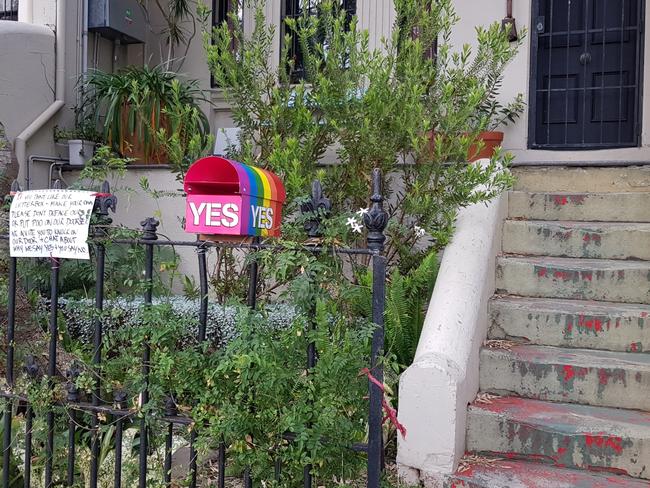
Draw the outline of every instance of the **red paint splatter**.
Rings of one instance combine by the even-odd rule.
[[[599,382],[602,385],[607,385],[608,383],[609,377],[608,373],[606,369],[602,368],[598,370],[598,374]]]
[[[586,197],[586,195],[571,195],[569,198],[572,204],[580,205],[583,204]]]
[[[602,326],[602,322],[597,318],[595,319],[594,320],[594,327],[596,332],[600,332],[603,330]]]
[[[601,434],[596,435],[586,434],[585,439],[586,444],[588,448],[594,447],[610,449],[616,452],[616,454],[622,454],[623,449],[622,442],[622,438],[615,436],[609,436]]]
[[[598,332],[603,332],[603,323],[600,319],[595,317],[593,318],[588,318],[580,314],[579,319],[579,327],[585,328],[591,330]]]
[[[560,195],[555,195],[554,197],[554,201],[556,205],[566,205],[568,202],[568,200],[566,196]]]
[[[541,267],[537,269],[538,277],[542,277],[546,276],[546,272],[547,272],[546,268]]]
[[[633,352],[638,352],[638,343],[631,343],[630,347],[630,351]]]
[[[553,277],[564,281],[568,281],[573,279],[573,277],[574,273],[570,271],[559,270],[555,270],[553,274]]]
[[[575,373],[572,366],[568,365],[565,365],[563,369],[564,371],[564,381],[567,382],[574,378],[575,377]]]

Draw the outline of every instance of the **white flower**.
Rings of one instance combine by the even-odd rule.
[[[367,208],[360,208],[356,213],[357,215],[361,217],[369,212],[369,209]]]
[[[355,218],[351,217],[347,219],[346,224],[347,226],[351,228],[353,232],[360,233],[362,233],[363,228],[359,221]]]
[[[425,229],[422,228],[417,225],[414,225],[414,229],[416,237],[421,238],[419,237],[423,237],[426,233]]]

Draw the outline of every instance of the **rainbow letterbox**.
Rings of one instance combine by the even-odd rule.
[[[189,168],[184,181],[184,189],[187,194],[185,232],[206,235],[239,236],[279,236],[282,213],[282,206],[286,198],[285,189],[279,177],[272,172],[216,156],[210,156],[198,160]]]

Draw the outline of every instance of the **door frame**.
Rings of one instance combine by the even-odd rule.
[[[537,13],[542,0],[531,0],[530,27],[531,38],[530,47],[529,87],[528,102],[528,136],[527,145],[528,149],[560,151],[612,149],[642,147],[643,98],[644,92],[645,30],[646,0],[637,0],[639,4],[638,8],[640,16],[637,39],[637,62],[636,66],[637,94],[633,117],[635,121],[636,132],[633,143],[619,143],[594,145],[587,143],[582,143],[563,146],[548,144],[538,144],[536,140],[537,90],[538,52],[539,42],[538,32],[536,28]]]

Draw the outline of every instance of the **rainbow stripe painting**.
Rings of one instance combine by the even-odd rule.
[[[187,172],[184,183],[184,188],[187,195],[185,232],[209,235],[278,237],[280,233],[282,206],[286,198],[286,193],[281,180],[273,172],[220,157],[210,156],[196,161]]]

